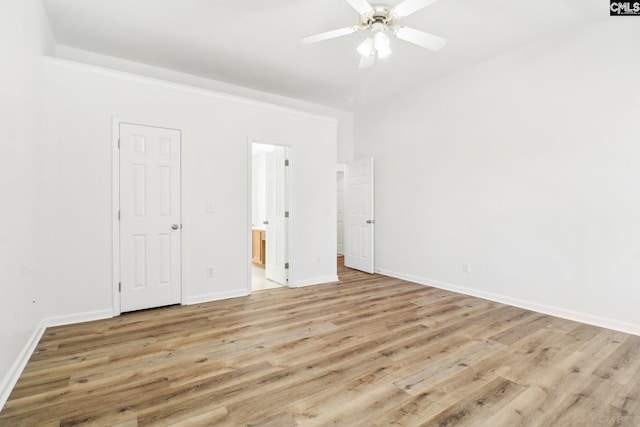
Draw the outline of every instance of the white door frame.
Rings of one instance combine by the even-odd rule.
[[[182,164],[183,164],[183,151],[185,136],[185,132],[179,127],[169,125],[157,124],[147,124],[140,120],[126,120],[116,117],[112,117],[112,209],[111,213],[112,219],[112,280],[113,316],[119,316],[121,312],[120,287],[121,268],[120,263],[120,222],[119,218],[120,204],[120,155],[119,146],[120,124],[128,124],[176,130],[180,132],[181,136],[180,153],[180,172],[181,192],[180,207],[182,212],[183,204],[182,185],[184,180]],[[180,258],[181,304],[185,304],[186,298],[186,289],[184,281],[183,267],[184,263],[184,216],[181,212],[181,222],[183,226],[180,247],[181,256]]]
[[[295,166],[294,157],[294,151],[292,145],[284,143],[280,140],[275,141],[271,139],[260,138],[248,136],[247,141],[247,216],[246,255],[247,265],[246,288],[248,295],[252,293],[252,209],[253,205],[252,194],[253,187],[252,180],[253,165],[252,146],[253,143],[283,147],[287,149],[287,157],[290,162],[290,166],[285,170],[287,186],[286,190],[290,214],[288,223],[287,244],[287,253],[289,266],[287,287],[292,287],[295,264],[293,261],[293,243],[292,234],[295,217],[295,212],[292,212],[294,188],[292,168]]]

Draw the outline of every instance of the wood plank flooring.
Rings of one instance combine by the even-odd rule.
[[[361,273],[342,268],[340,283],[297,289],[262,290],[248,297],[191,306],[177,306],[126,314],[114,319],[47,329],[0,415],[0,426],[229,426],[609,426],[640,426],[640,337],[599,328],[387,277]]]

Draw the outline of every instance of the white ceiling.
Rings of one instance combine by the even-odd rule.
[[[603,19],[608,16],[608,2],[604,0],[441,0],[403,20],[402,24],[447,38],[449,42],[440,52],[433,52],[392,38],[393,55],[368,70],[358,70],[357,46],[366,36],[363,32],[311,45],[304,45],[299,41],[302,36],[358,24],[358,14],[343,0],[43,0],[58,44],[162,67],[250,88],[314,102],[348,110],[380,100],[517,47],[588,20]],[[401,0],[388,0],[384,3],[392,7]]]

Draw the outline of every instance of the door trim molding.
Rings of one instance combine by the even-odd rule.
[[[185,233],[183,209],[184,203],[184,197],[183,193],[184,183],[184,150],[185,132],[182,127],[155,123],[153,124],[146,124],[141,120],[126,120],[121,117],[112,116],[112,207],[111,211],[112,223],[112,300],[113,308],[112,313],[114,317],[121,315],[121,306],[119,284],[121,275],[120,260],[120,222],[118,217],[118,213],[120,209],[120,154],[118,145],[120,133],[120,124],[129,124],[175,130],[180,132],[180,222],[183,226],[181,231],[180,248],[180,266],[181,304],[183,305],[187,302],[186,292],[186,288],[184,280],[184,240]]]
[[[112,272],[113,270],[112,281],[113,316],[119,316],[121,312],[120,305],[119,290],[120,268],[120,225],[118,217],[118,213],[120,208],[119,198],[120,192],[120,164],[118,143],[120,123],[125,121],[112,117],[112,210],[111,214],[112,218]]]

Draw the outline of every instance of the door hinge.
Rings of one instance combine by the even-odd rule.
[[[118,149],[120,149],[120,145],[121,143],[120,138],[118,138]]]
[[[118,291],[121,292],[121,290],[122,286],[120,285],[122,285],[120,281],[118,285],[119,285],[119,287]]]
[[[289,218],[289,211],[285,211],[285,215],[284,216],[285,218]]]
[[[289,263],[287,263],[289,262],[285,263],[284,267],[285,269],[289,269]]]
[[[118,221],[122,220],[121,219],[121,213],[122,212],[118,211]]]
[[[285,166],[289,166],[289,159],[285,159]]]

